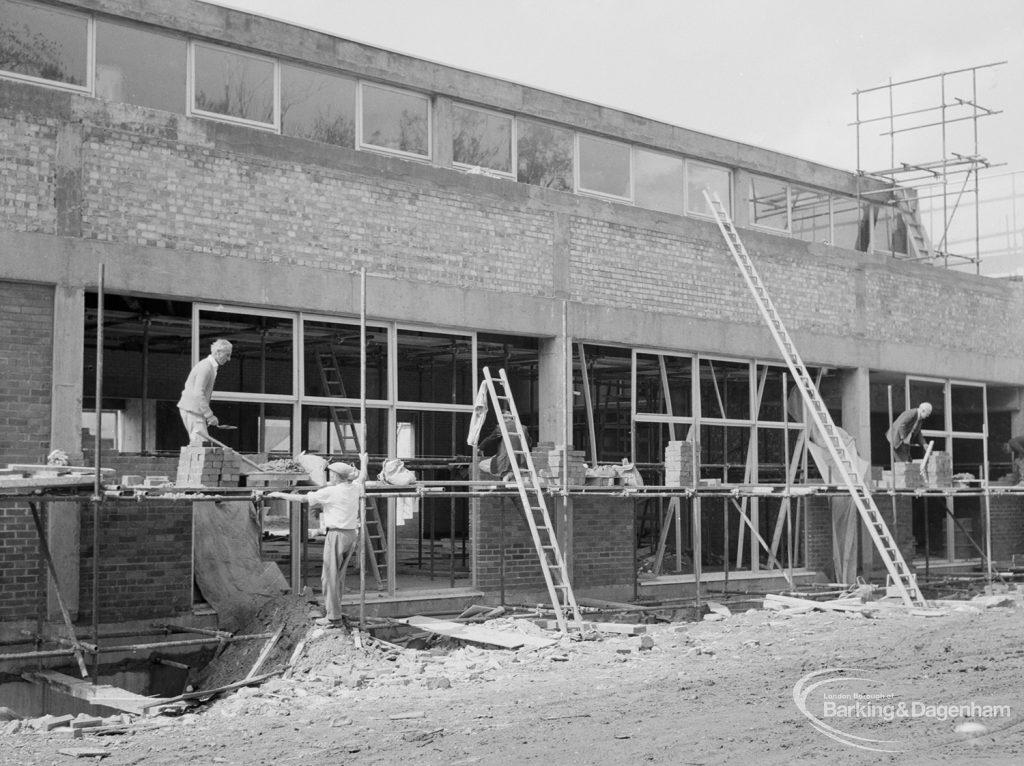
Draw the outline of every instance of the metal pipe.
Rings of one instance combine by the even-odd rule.
[[[96,424],[94,436],[94,465],[95,473],[92,503],[93,514],[92,545],[92,595],[91,618],[93,635],[98,635],[99,631],[99,532],[100,506],[103,500],[101,492],[101,450],[104,338],[104,297],[105,281],[104,264],[100,263],[98,269],[97,297],[96,381],[95,386],[95,412]],[[98,655],[94,655],[93,670],[93,683],[98,684]]]
[[[363,430],[362,448],[364,453],[368,451],[368,431],[366,419],[366,382],[367,378],[366,331],[366,266],[360,268],[360,420]],[[359,610],[359,627],[362,632],[366,626],[365,617],[366,583],[365,573],[366,565],[365,545],[367,532],[366,527],[365,499],[360,497],[359,508],[359,559],[360,563],[359,574],[360,591]]]

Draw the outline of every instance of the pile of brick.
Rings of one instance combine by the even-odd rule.
[[[551,484],[560,484],[567,469],[569,486],[581,486],[585,484],[587,469],[584,452],[580,450],[565,449],[557,448],[551,443],[540,443],[533,449],[531,454],[538,476],[545,477]]]
[[[665,449],[665,486],[695,486],[695,469],[699,471],[700,457],[700,447],[699,442],[687,441],[669,441]]]
[[[929,456],[923,477],[926,486],[930,488],[951,488],[953,483],[953,470],[951,453],[942,451],[933,451]]]
[[[239,483],[240,469],[240,460],[234,452],[218,447],[183,446],[181,448],[175,485],[181,487],[237,487]]]

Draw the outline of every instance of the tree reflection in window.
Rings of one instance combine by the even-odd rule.
[[[281,130],[283,134],[314,141],[352,148],[355,146],[355,102],[356,86],[354,80],[325,73],[302,67],[281,65]]]
[[[88,25],[87,17],[7,0],[0,0],[0,70],[57,82],[80,86],[86,86]]]
[[[364,84],[362,94],[362,144],[370,146],[400,151],[425,157],[429,156],[429,102],[427,98],[417,94],[382,88]]]
[[[195,86],[194,109],[242,119],[269,124],[273,124],[274,90],[274,63],[231,51],[195,45]]]
[[[572,134],[570,130],[524,119],[519,121],[517,146],[518,158],[518,181],[563,191],[573,191],[573,143]]]
[[[456,163],[493,170],[505,173],[511,173],[511,133],[512,121],[511,117],[485,112],[481,110],[455,106],[453,110],[453,159]]]

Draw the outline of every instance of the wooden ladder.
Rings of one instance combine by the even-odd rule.
[[[802,395],[808,411],[829,452],[886,568],[895,589],[905,603],[911,606],[927,606],[919,593],[915,575],[911,572],[860,474],[856,462],[840,436],[829,412],[781,319],[718,194],[710,194],[705,188],[704,195],[710,209],[775,341]]]
[[[570,619],[578,630],[582,624],[579,609],[572,589],[564,559],[558,543],[526,437],[504,369],[495,378],[485,366],[483,370],[483,383],[489,395],[502,435],[531,535],[539,557],[545,581],[554,610],[560,632],[568,633]],[[501,413],[506,408],[513,416],[513,430],[509,430]]]

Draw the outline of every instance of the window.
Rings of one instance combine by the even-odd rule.
[[[89,57],[89,19],[84,15],[12,0],[0,0],[0,70],[15,75],[84,89],[88,87]]]
[[[360,326],[356,324],[306,319],[303,324],[304,376],[304,395],[344,399],[357,399],[361,397],[361,377]],[[371,325],[366,327],[366,362],[367,398],[371,400],[385,400],[389,398],[387,389],[388,371],[388,329],[384,327]]]
[[[573,138],[571,130],[520,118],[517,122],[517,179],[521,182],[562,191],[573,191]]]
[[[891,253],[895,255],[906,255],[908,251],[907,233],[905,223],[897,210],[887,205],[874,206],[875,220],[872,243],[873,252]]]
[[[635,367],[636,381],[634,389],[636,393],[636,412],[687,418],[692,416],[692,362],[691,358],[669,354],[637,352],[635,356]]]
[[[637,148],[634,153],[634,190],[635,204],[641,207],[681,215],[684,207],[684,164],[681,158]]]
[[[103,409],[101,413],[100,451],[117,451],[121,449],[120,428],[120,410]],[[82,435],[83,447],[91,450],[95,442],[96,432],[96,416],[95,409],[82,409]]]
[[[233,344],[231,361],[218,370],[215,392],[224,394],[235,393],[254,397],[275,396],[291,396],[294,392],[292,371],[294,344],[293,317],[286,315],[281,316],[204,308],[198,310],[198,353],[200,359],[208,355],[210,345],[216,338],[224,338]]]
[[[785,183],[762,177],[755,176],[750,179],[750,219],[752,224],[782,231],[790,231],[788,215],[789,210],[788,195],[788,187]]]
[[[351,79],[303,67],[281,64],[281,134],[349,148],[355,148],[356,82]]]
[[[579,176],[578,187],[579,191],[614,197],[627,200],[631,199],[630,160],[630,145],[581,134],[578,137],[578,160]]]
[[[185,107],[187,45],[184,39],[151,32],[140,28],[111,23],[101,20],[96,22],[96,61],[95,90],[98,97],[108,100],[181,113]]]
[[[405,329],[398,329],[396,351],[398,363],[397,392],[399,401],[443,404],[472,404],[475,392],[473,388],[473,340],[471,336]]]
[[[710,359],[701,359],[699,365],[700,375],[701,417],[705,419],[731,419],[750,420],[750,365],[745,362],[733,362]]]
[[[193,80],[192,111],[270,127],[276,126],[275,111],[276,98],[275,87],[275,63],[271,60],[231,50],[195,43],[193,47]]]
[[[790,194],[790,216],[792,231],[794,236],[806,241],[813,242],[826,243],[831,241],[830,224],[830,198],[827,193],[792,187]]]
[[[512,175],[512,131],[513,121],[511,117],[464,106],[455,105],[452,112],[453,122],[453,161],[458,165],[481,168],[508,175]]]
[[[867,223],[865,213],[866,207],[853,198],[837,196],[833,198],[833,237],[831,241],[833,246],[854,250],[866,250],[868,239]]]
[[[687,181],[686,186],[687,204],[686,209],[688,213],[699,215],[710,215],[703,192],[706,188],[712,195],[717,194],[722,204],[727,211],[731,211],[731,174],[727,169],[713,166],[694,161],[687,161],[686,166]]]
[[[361,137],[360,146],[375,149],[383,149],[423,158],[430,158],[429,115],[430,100],[424,95],[364,83],[361,90],[362,104]]]

